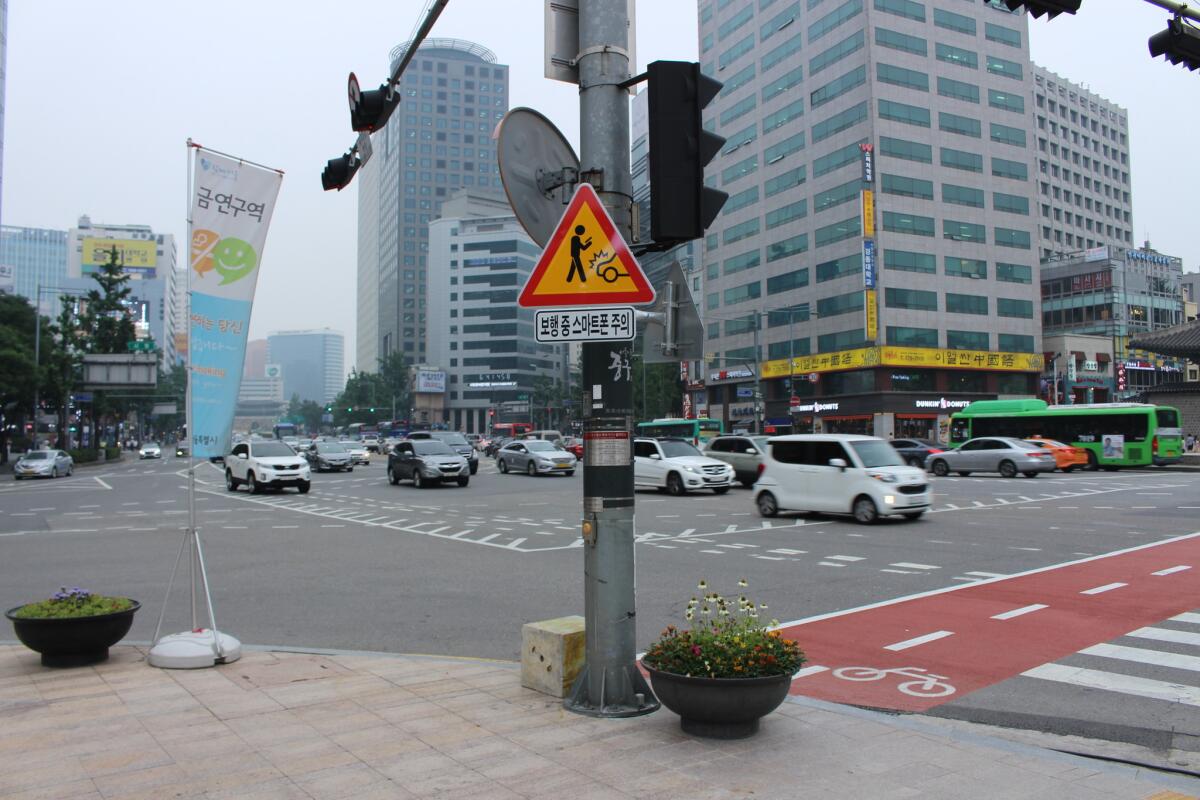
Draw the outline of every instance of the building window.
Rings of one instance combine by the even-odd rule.
[[[816,279],[818,283],[862,272],[862,253],[858,253],[819,263],[815,267]]]
[[[985,208],[985,195],[983,190],[950,184],[942,184],[942,200],[946,203],[961,205],[979,208]]]
[[[925,311],[937,311],[937,293],[932,291],[898,288],[885,288],[885,302],[888,308],[898,308]]]
[[[989,106],[998,109],[1023,114],[1025,109],[1022,95],[992,89],[988,89]]]
[[[930,181],[903,176],[892,175],[884,173],[881,177],[881,191],[884,193],[929,200],[933,200],[933,183]]]
[[[820,212],[833,207],[859,198],[862,185],[861,179],[855,178],[854,180],[815,194],[813,200],[814,212]]]
[[[979,87],[974,84],[939,76],[937,80],[938,95],[976,104],[980,103],[980,96]]]
[[[883,63],[877,63],[877,79],[881,82],[925,92],[929,92],[929,79],[926,73]]]
[[[994,210],[1010,213],[1024,215],[1029,215],[1029,203],[1028,198],[1024,196],[1014,195],[998,192],[993,192],[993,206]]]
[[[734,164],[722,170],[721,177],[722,185],[727,185],[747,175],[754,173],[758,168],[758,159],[757,155],[753,155]]]
[[[877,45],[924,57],[928,55],[926,39],[894,31],[884,28],[875,28],[875,41]]]
[[[806,135],[803,130],[779,142],[764,149],[763,157],[766,164],[774,163],[793,153],[805,149]]]
[[[819,177],[849,164],[861,162],[862,155],[859,145],[866,142],[865,138],[849,144],[813,160],[813,178]]]
[[[821,247],[837,242],[856,237],[861,235],[861,219],[856,216],[830,225],[817,228],[814,235],[816,247]]]
[[[972,36],[976,36],[976,22],[974,18],[951,12],[943,9],[935,8],[933,17],[936,26],[960,33]]]
[[[1013,30],[997,24],[985,22],[985,38],[989,41],[995,42],[1018,48],[1022,47],[1021,35],[1019,31]]]
[[[865,39],[863,30],[859,30],[837,44],[827,49],[810,60],[809,65],[810,77],[816,74],[829,66],[842,60],[851,54],[864,47]]]
[[[812,142],[816,143],[848,129],[867,118],[867,105],[864,101],[813,126],[812,131]]]
[[[864,291],[858,289],[847,293],[830,297],[819,299],[816,306],[818,316],[822,318],[855,312],[861,312],[864,307]]]
[[[801,49],[802,43],[802,34],[797,34],[765,54],[760,61],[761,69],[763,74],[767,73],[773,67]]]
[[[958,257],[944,256],[944,273],[949,276],[964,277],[976,279],[987,279],[987,261],[982,259],[971,259]]]
[[[884,251],[883,257],[884,267],[890,270],[897,270],[932,274],[936,272],[936,261],[934,255],[900,250],[889,249]]]
[[[864,332],[861,328],[847,330],[818,336],[818,352],[828,352],[859,347],[866,344]]]
[[[951,330],[947,330],[946,335],[947,348],[951,349],[989,351],[989,333],[985,332]]]
[[[795,202],[777,209],[767,212],[765,216],[766,222],[766,228],[769,230],[791,221],[805,217],[807,214],[807,199],[802,199]]]
[[[939,130],[975,138],[981,138],[982,123],[977,119],[945,112],[939,112]]]
[[[797,66],[772,81],[762,89],[761,95],[764,103],[793,87],[799,84],[803,81],[803,67]]]
[[[1032,270],[1031,266],[1027,265],[999,262],[996,263],[996,279],[1000,281],[1027,284],[1032,284]]]
[[[767,198],[804,183],[806,179],[806,165],[801,165],[766,180],[764,184],[764,193]]]
[[[810,93],[810,108],[816,108],[839,97],[857,87],[865,83],[865,66],[860,66]]]
[[[724,244],[728,245],[755,235],[759,233],[760,227],[760,219],[756,217],[725,229],[722,235]]]
[[[1028,353],[1035,352],[1034,341],[1034,337],[1030,335],[1018,334],[1010,334],[1000,333],[998,336],[998,342],[999,350],[1003,352],[1013,352]]]
[[[994,176],[1014,179],[1024,181],[1028,179],[1028,172],[1027,167],[1024,163],[992,157],[992,175]]]
[[[974,52],[938,42],[935,48],[936,58],[940,61],[957,65],[972,69],[978,69],[978,55]]]
[[[768,295],[781,293],[809,285],[809,268],[802,268],[767,278],[767,291]]]
[[[876,10],[881,11],[905,18],[925,22],[925,7],[922,3],[911,0],[875,0],[874,6]]]
[[[725,306],[736,304],[747,300],[756,299],[761,296],[761,284],[759,280],[739,286],[724,290],[723,301]]]
[[[886,344],[894,346],[908,346],[938,348],[938,332],[936,328],[924,328],[897,326],[886,326]],[[915,388],[906,384],[904,388],[908,389]]]
[[[890,212],[884,211],[883,216],[883,230],[915,235],[932,237],[934,233],[934,218],[896,212]]]
[[[983,315],[988,315],[988,297],[984,296],[953,293],[946,293],[946,312],[953,313]]]
[[[723,70],[742,56],[753,50],[755,42],[755,36],[751,34],[738,42],[718,56],[718,70]]]
[[[997,297],[997,315],[1003,317],[1009,317],[1029,319],[1033,319],[1033,306],[1032,301],[1009,298]]]
[[[1030,234],[1026,231],[997,227],[994,228],[995,242],[998,246],[1002,246],[1028,250],[1031,246],[1031,239]]]
[[[882,136],[880,140],[880,154],[887,156],[908,160],[920,163],[932,163],[932,147],[927,144],[901,139]]]
[[[878,102],[879,114],[881,118],[915,126],[929,128],[931,124],[931,117],[929,109],[888,100],[880,99]]]
[[[862,0],[847,0],[847,1],[809,26],[808,31],[808,42],[811,44],[855,16],[862,12]]]
[[[942,147],[940,151],[940,162],[942,166],[972,172],[983,173],[983,157],[979,154]]]
[[[728,214],[740,209],[759,202],[759,188],[755,186],[741,192],[731,195],[726,202],[722,210],[723,213]]]
[[[982,244],[986,244],[986,225],[943,219],[943,238],[948,239]]]
[[[986,58],[986,68],[989,73],[1018,80],[1023,80],[1023,70],[1020,64],[997,57],[989,55]]]
[[[764,135],[769,132],[786,124],[792,120],[801,117],[804,112],[804,103],[802,97],[763,117],[762,130]]]
[[[758,249],[723,260],[723,274],[727,276],[748,269],[759,266],[761,259]]]
[[[808,234],[800,234],[789,238],[769,244],[767,248],[767,259],[768,263],[801,253],[806,252],[808,248]]]

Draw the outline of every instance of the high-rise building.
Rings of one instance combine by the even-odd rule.
[[[538,344],[534,334],[534,310],[517,306],[517,296],[537,262],[541,249],[526,236],[503,195],[462,190],[442,205],[441,215],[429,225],[429,319],[427,361],[447,373],[446,421],[454,430],[485,433],[489,428],[488,409],[496,410],[494,421],[526,420],[532,412],[534,420],[549,427],[561,423],[563,408],[530,408],[537,379],[567,387],[568,354],[566,345]]]
[[[5,112],[6,59],[7,47],[7,10],[8,0],[0,0],[0,197],[2,197],[3,181],[3,167]]]
[[[266,339],[247,340],[243,366],[243,379],[252,378],[257,379],[266,377],[268,343]]]
[[[58,302],[54,299],[57,294],[54,288],[62,285],[67,277],[68,262],[67,251],[67,231],[50,229],[9,226],[0,226],[0,267],[10,274],[12,283],[9,291],[27,298],[34,305],[38,304],[37,294],[41,291],[41,313],[54,318],[58,312]]]
[[[731,195],[704,240],[704,304],[711,360],[705,390],[694,395],[693,406],[732,425],[749,427],[761,418],[765,426],[939,438],[953,409],[976,399],[1035,394],[1040,367],[1035,201],[1028,102],[1034,96],[1025,16],[997,1],[966,3],[956,0],[814,0],[785,3],[728,3],[700,0],[701,70],[724,84],[704,113],[705,125],[727,139],[706,180]]]
[[[398,350],[411,365],[428,361],[426,341],[429,223],[439,215],[441,204],[458,190],[500,191],[501,185],[491,133],[508,108],[508,67],[498,63],[493,52],[475,43],[454,39],[426,39],[406,69],[400,88],[402,102],[383,130],[373,135],[373,157],[359,174],[359,309],[357,354],[360,369],[375,371],[376,360]],[[393,66],[408,50],[407,42],[393,49],[389,58]]]
[[[326,328],[317,330],[282,331],[269,334],[267,341],[267,363],[279,366],[282,372],[284,401],[290,401],[293,395],[299,395],[301,400],[311,400],[321,404],[331,402],[345,387],[344,350],[344,338],[341,332]]]
[[[176,351],[176,333],[187,331],[183,320],[178,318],[177,292],[185,290],[176,281],[185,275],[176,266],[176,252],[173,234],[156,234],[149,226],[94,224],[87,215],[82,215],[77,226],[67,232],[67,275],[63,283],[79,292],[95,289],[96,285],[92,277],[101,265],[107,263],[114,247],[125,272],[130,278],[128,304],[138,338],[152,338],[162,352],[162,365],[171,368],[184,356]]]
[[[1038,214],[1038,252],[1041,259],[1110,244],[1124,249],[1133,245],[1129,132],[1125,109],[1037,65],[1032,65],[1033,82],[1032,135]]]

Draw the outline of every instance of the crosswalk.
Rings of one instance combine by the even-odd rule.
[[[1071,656],[1024,671],[1022,677],[1162,702],[1200,708],[1200,613],[1188,612],[1171,617],[1156,625],[1133,630],[1115,640],[1083,648]]]

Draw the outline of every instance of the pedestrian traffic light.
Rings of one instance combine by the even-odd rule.
[[[1039,18],[1043,15],[1047,15],[1049,20],[1061,13],[1075,14],[1080,8],[1082,0],[1005,0],[1005,5],[1013,12],[1023,5],[1034,18]]]
[[[664,245],[699,238],[716,217],[728,197],[727,193],[704,185],[704,167],[719,151],[726,139],[703,128],[702,112],[724,84],[701,74],[699,64],[693,62],[657,61],[648,65],[648,109],[651,236],[657,244]]]
[[[354,152],[350,151],[337,158],[329,160],[321,175],[323,190],[328,191],[334,189],[341,190],[349,184],[361,164],[360,160]]]
[[[1149,50],[1152,57],[1165,56],[1170,63],[1183,66],[1192,71],[1200,67],[1200,29],[1184,22],[1182,18],[1177,16],[1169,21],[1166,29],[1152,36],[1148,41]]]

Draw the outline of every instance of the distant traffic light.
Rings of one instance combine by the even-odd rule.
[[[1049,20],[1061,13],[1075,14],[1080,8],[1082,0],[1004,0],[1006,6],[1013,12],[1023,5],[1035,19],[1047,14]]]
[[[348,152],[328,161],[321,177],[323,190],[328,191],[334,189],[341,190],[349,184],[362,163],[354,152]]]
[[[1192,71],[1200,67],[1200,29],[1186,23],[1180,16],[1169,20],[1167,29],[1152,36],[1148,41],[1149,51],[1152,57],[1165,56],[1170,63],[1183,66]]]
[[[706,186],[704,182],[704,167],[719,151],[726,139],[703,128],[702,111],[724,84],[701,74],[699,64],[691,62],[657,61],[649,64],[647,70],[648,90],[649,156],[651,236],[656,243],[682,242],[699,238],[716,217],[728,197],[728,193]]]

